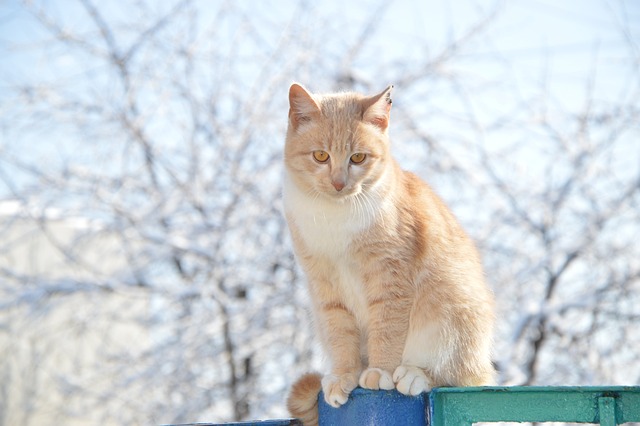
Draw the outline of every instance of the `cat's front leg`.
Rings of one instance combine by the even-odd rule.
[[[323,331],[322,336],[323,343],[328,353],[332,366],[331,374],[326,375],[322,380],[322,388],[324,393],[325,401],[330,405],[337,408],[346,402],[350,393],[358,384],[358,378],[362,369],[360,345],[360,331],[357,325],[354,315],[350,309],[338,300],[326,298],[324,303],[319,304],[317,311],[317,320]]]
[[[393,285],[389,283],[392,278],[384,275],[369,279],[369,329],[367,345],[368,361],[368,367],[360,374],[359,385],[367,389],[393,389],[395,385],[392,375],[401,362],[403,349],[407,333],[409,312],[411,304],[407,297],[403,296],[401,291],[394,291]]]

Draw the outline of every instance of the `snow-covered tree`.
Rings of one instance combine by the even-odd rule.
[[[1,13],[0,64],[0,373],[0,424],[64,423],[145,424],[234,420],[285,415],[283,401],[288,385],[304,370],[319,368],[321,361],[307,317],[304,280],[295,263],[280,206],[281,155],[287,116],[287,88],[295,80],[318,92],[345,89],[373,93],[393,82],[396,86],[390,138],[400,162],[430,182],[455,211],[480,247],[500,311],[495,358],[503,384],[626,384],[640,381],[638,313],[640,294],[640,69],[632,5],[622,2],[604,8],[615,25],[602,45],[589,44],[586,72],[566,75],[565,52],[552,49],[520,52],[505,44],[513,15],[512,6],[499,3],[485,9],[467,1],[425,12],[411,2],[353,2],[346,11],[341,3],[149,1],[110,5],[81,0],[62,4],[35,1],[9,2]],[[443,17],[438,27],[426,27],[420,19],[430,13]]]

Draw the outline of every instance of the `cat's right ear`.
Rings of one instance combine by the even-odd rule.
[[[296,129],[301,125],[314,119],[320,116],[320,108],[309,92],[299,84],[295,83],[291,85],[289,92],[289,102],[290,106],[289,113],[289,120],[294,129]]]

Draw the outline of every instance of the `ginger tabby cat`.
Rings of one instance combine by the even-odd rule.
[[[389,128],[392,85],[376,96],[345,93],[322,95],[312,94],[298,84],[292,84],[289,94],[290,108],[284,158],[284,207],[297,258],[306,273],[317,333],[331,365],[331,372],[323,377],[317,374],[303,375],[293,387],[287,403],[291,414],[309,424],[317,424],[317,395],[322,388],[327,404],[338,407],[346,402],[351,391],[357,386],[369,389],[396,389],[403,394],[416,395],[435,386],[472,386],[493,384],[495,372],[491,362],[491,351],[494,308],[493,296],[486,284],[476,248],[442,200],[414,174],[402,170],[390,154]]]

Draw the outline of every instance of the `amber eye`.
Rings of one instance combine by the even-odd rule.
[[[350,158],[351,163],[355,164],[359,164],[363,162],[365,160],[366,156],[366,154],[362,153],[354,153]]]
[[[329,158],[329,154],[328,153],[324,151],[319,150],[313,152],[313,156],[315,160],[321,163],[325,163]]]

